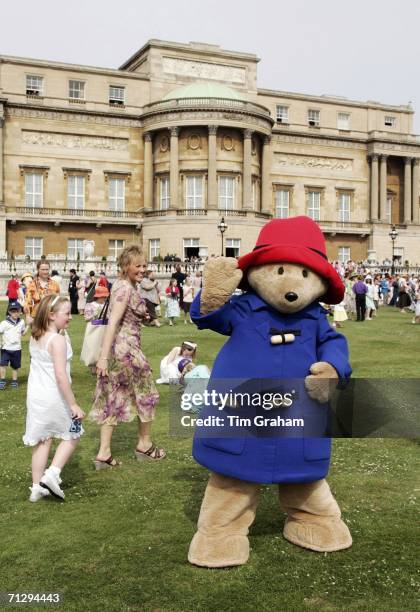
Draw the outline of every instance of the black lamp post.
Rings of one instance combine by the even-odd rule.
[[[228,227],[224,220],[224,217],[222,217],[221,220],[218,225],[218,228],[221,234],[221,255],[224,256],[224,233],[227,229]]]
[[[396,239],[398,235],[398,233],[395,227],[395,225],[392,225],[391,232],[390,230],[389,235],[392,241],[392,264],[391,271],[392,277],[394,274],[394,267],[395,263],[394,254],[394,244]]]

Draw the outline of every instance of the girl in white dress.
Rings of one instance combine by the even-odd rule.
[[[31,359],[27,393],[27,409],[26,430],[23,440],[25,445],[33,447],[32,456],[32,485],[29,501],[34,502],[50,494],[64,500],[64,493],[60,487],[61,481],[60,472],[72,455],[83,432],[80,421],[86,416],[76,402],[71,388],[70,365],[72,350],[69,338],[65,331],[71,319],[71,305],[68,298],[55,295],[48,295],[41,300],[32,325],[32,337],[30,341],[30,353]],[[50,468],[46,468],[54,437],[61,441],[56,450]]]
[[[170,384],[170,382],[177,382],[181,375],[178,369],[178,365],[181,360],[188,358],[191,360],[195,357],[196,353],[197,345],[190,341],[184,341],[181,346],[174,347],[162,360],[160,366],[160,377],[156,382],[159,384]]]

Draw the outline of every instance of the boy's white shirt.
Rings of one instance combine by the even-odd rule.
[[[26,327],[25,322],[21,319],[17,325],[13,325],[7,320],[3,320],[0,324],[0,335],[2,335],[2,339],[1,348],[5,350],[14,351],[21,350],[21,339],[27,328]]]

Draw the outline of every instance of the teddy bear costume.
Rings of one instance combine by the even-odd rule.
[[[300,546],[318,551],[332,551],[350,547],[352,542],[348,528],[340,517],[340,510],[325,480],[329,466],[331,442],[329,438],[297,437],[208,437],[198,434],[194,437],[193,454],[196,461],[212,471],[201,509],[197,531],[190,545],[189,562],[210,568],[244,564],[249,556],[248,530],[255,517],[260,483],[275,483],[279,485],[280,502],[287,515],[284,531],[285,538]],[[209,388],[221,379],[296,379],[303,380],[318,369],[321,376],[348,378],[351,373],[346,339],[330,327],[324,310],[318,303],[319,295],[302,309],[292,313],[279,312],[253,289],[242,295],[220,300],[216,290],[221,287],[220,270],[216,270],[205,279],[203,292],[196,297],[191,308],[191,317],[200,329],[210,329],[230,337],[217,356],[213,367]],[[261,231],[255,249],[240,259],[237,265],[244,274],[243,285],[253,268],[271,273],[274,263],[276,275],[279,263],[287,264],[291,273],[308,269],[314,273],[313,281],[322,282],[327,291],[322,300],[335,305],[343,299],[344,286],[337,273],[327,260],[323,235],[317,224],[307,217],[297,217],[283,220],[275,219],[266,224]],[[289,290],[284,297],[292,302],[298,297]],[[279,341],[274,344],[273,329]],[[316,402],[315,411],[324,408]]]

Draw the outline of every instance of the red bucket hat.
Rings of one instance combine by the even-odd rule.
[[[243,272],[245,277],[247,272],[250,267],[271,263],[284,262],[301,264],[312,270],[327,281],[329,285],[327,292],[321,299],[328,304],[339,304],[344,297],[345,287],[340,277],[332,265],[328,262],[324,237],[318,225],[311,219],[305,215],[286,219],[274,219],[267,223],[261,230],[255,247],[252,252],[241,257],[238,262],[238,266]]]

